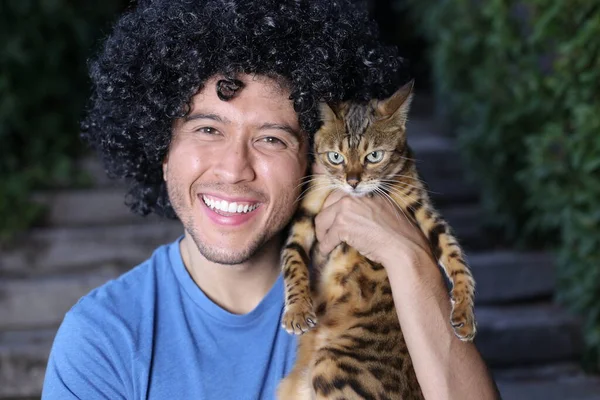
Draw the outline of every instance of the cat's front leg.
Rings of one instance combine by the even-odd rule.
[[[435,256],[452,285],[450,294],[452,306],[450,318],[452,326],[456,336],[463,341],[472,341],[476,334],[476,325],[474,311],[474,297],[475,283],[472,275],[466,262],[464,253],[453,234],[448,224],[437,215],[434,219],[435,222],[428,235]]]
[[[474,313],[474,298],[475,282],[466,262],[464,253],[453,234],[449,225],[432,206],[428,197],[422,188],[423,193],[418,196],[406,194],[402,197],[397,193],[392,196],[399,197],[396,201],[407,215],[414,221],[430,243],[434,257],[442,268],[452,285],[450,294],[452,306],[450,321],[456,336],[463,341],[472,341],[476,334],[476,325]]]
[[[316,239],[314,221],[315,216],[321,209],[326,198],[331,190],[321,190],[317,179],[313,184],[297,210],[290,231],[289,236],[283,249],[281,259],[285,288],[285,308],[281,326],[290,334],[303,334],[315,326],[317,321],[311,297],[309,271],[311,249]]]

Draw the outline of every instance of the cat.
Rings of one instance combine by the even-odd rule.
[[[290,227],[289,235],[281,255],[281,262],[285,285],[285,307],[282,325],[290,334],[300,334],[296,364],[291,372],[278,386],[278,399],[423,399],[398,320],[387,275],[383,266],[367,259],[345,243],[340,244],[326,257],[317,252],[314,219],[333,187],[353,195],[377,195],[383,191],[423,233],[429,240],[433,254],[452,284],[450,294],[452,305],[450,321],[457,337],[464,341],[472,341],[476,332],[473,308],[475,284],[461,248],[448,225],[433,208],[425,188],[417,173],[411,150],[407,144],[405,123],[413,94],[413,80],[385,100],[373,100],[366,104],[346,102],[333,106],[321,103],[322,126],[315,134],[313,148],[315,160],[327,172],[312,176]]]

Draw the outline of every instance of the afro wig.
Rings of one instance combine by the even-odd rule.
[[[82,124],[82,137],[99,152],[107,172],[111,178],[125,178],[130,184],[127,203],[133,211],[145,215],[153,212],[175,218],[162,177],[161,163],[168,151],[173,120],[186,115],[190,108],[190,98],[202,88],[203,82],[217,74],[233,78],[239,73],[262,74],[283,79],[291,91],[291,99],[303,130],[312,135],[320,127],[318,101],[336,102],[350,99],[360,101],[387,96],[406,80],[404,65],[395,48],[384,46],[378,39],[377,27],[369,18],[366,9],[350,0],[141,0],[137,6],[122,16],[105,42],[97,58],[89,64],[93,90],[87,115]]]

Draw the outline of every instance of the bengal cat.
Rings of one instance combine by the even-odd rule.
[[[384,267],[367,259],[345,243],[338,246],[324,259],[316,249],[314,218],[321,209],[326,198],[332,190],[341,190],[352,195],[382,195],[395,204],[428,238],[433,252],[452,284],[451,294],[452,309],[450,321],[457,337],[464,341],[473,340],[476,330],[473,310],[474,281],[465,261],[465,256],[449,227],[432,206],[425,188],[418,176],[411,150],[407,144],[405,124],[412,96],[412,81],[387,99],[366,104],[344,103],[334,108],[323,104],[321,112],[324,126],[315,134],[314,147],[315,162],[324,166],[325,173],[312,176],[294,219],[281,259],[285,285],[285,309],[282,325],[290,334],[300,334],[297,360],[293,370],[280,384],[277,395],[281,399],[424,399],[405,344],[394,306],[390,284]]]

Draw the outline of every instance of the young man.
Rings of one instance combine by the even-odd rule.
[[[156,0],[143,3],[121,19],[91,69],[95,90],[83,134],[101,153],[109,174],[131,179],[130,201],[133,209],[144,214],[152,212],[180,218],[185,235],[168,245],[158,248],[148,261],[83,297],[65,317],[52,348],[43,393],[43,399],[272,399],[279,381],[292,369],[297,341],[280,327],[284,291],[278,260],[284,231],[294,211],[300,184],[307,171],[311,135],[318,128],[317,101],[386,95],[399,86],[400,61],[393,50],[381,46],[364,12],[348,3],[320,1],[190,1]],[[424,395],[429,399],[495,399],[494,386],[474,345],[456,339],[448,321],[450,306],[444,284],[423,236],[382,199],[356,199],[333,194],[315,221],[322,252],[328,252],[343,240],[386,268],[391,281],[398,314]]]

